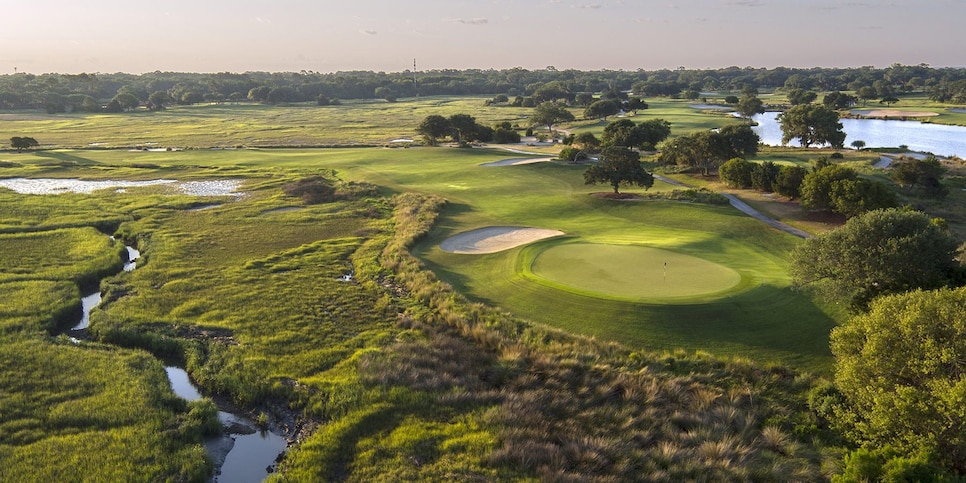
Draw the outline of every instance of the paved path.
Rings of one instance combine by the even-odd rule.
[[[742,212],[775,228],[801,238],[810,238],[812,235],[804,231],[781,222],[765,215],[759,211],[753,208],[732,194],[724,193],[720,193],[727,198],[732,206]],[[689,188],[693,187],[681,182],[655,174],[654,177],[659,180],[672,185]]]

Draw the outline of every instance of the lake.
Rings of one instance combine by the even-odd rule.
[[[869,119],[841,119],[843,130],[847,135],[844,145],[849,146],[854,140],[863,140],[867,147],[897,147],[905,144],[912,151],[930,152],[939,156],[953,156],[966,157],[966,127],[908,121]],[[780,146],[782,133],[777,118],[778,112],[767,112],[753,117],[758,124],[753,128],[765,145]],[[797,140],[793,140],[787,145],[800,146]]]

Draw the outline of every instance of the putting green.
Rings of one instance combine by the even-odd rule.
[[[634,245],[613,245],[582,243],[569,243],[555,245],[544,250],[537,255],[530,268],[535,276],[560,286],[582,293],[625,298],[653,299],[658,298],[682,298],[706,295],[729,290],[739,284],[741,277],[739,273],[727,267],[699,258],[668,250]]]

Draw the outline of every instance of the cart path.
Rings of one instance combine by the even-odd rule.
[[[746,214],[767,224],[777,229],[801,238],[810,238],[812,235],[802,230],[779,221],[764,214],[750,206],[732,194],[724,193],[719,193],[728,199],[731,206]],[[661,181],[672,185],[690,188],[695,188],[686,184],[660,175],[654,174],[655,178]]]

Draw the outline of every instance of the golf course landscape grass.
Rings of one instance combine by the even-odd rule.
[[[793,286],[788,254],[803,241],[708,197],[673,197],[682,189],[658,178],[650,189],[620,187],[627,199],[609,199],[610,186],[584,184],[585,165],[547,158],[557,146],[402,147],[385,140],[415,137],[413,127],[426,114],[480,110],[483,123],[520,119],[529,109],[480,107],[481,98],[434,98],[393,103],[348,101],[340,110],[308,106],[193,106],[131,116],[67,115],[80,129],[56,115],[8,120],[20,134],[49,131],[54,143],[80,147],[88,143],[182,145],[187,149],[48,149],[0,154],[0,287],[8,297],[0,306],[0,381],[17,392],[1,396],[0,455],[12,464],[4,469],[20,481],[42,466],[42,479],[61,479],[75,468],[114,480],[159,479],[203,480],[210,469],[201,442],[221,403],[233,405],[264,427],[299,441],[281,461],[275,481],[478,480],[617,480],[633,471],[665,480],[807,480],[838,453],[819,454],[825,429],[808,411],[808,391],[833,370],[828,333],[848,316],[846,309]],[[629,119],[668,118],[676,136],[742,121],[688,107],[692,101],[661,99]],[[164,376],[168,364],[182,366],[208,399],[189,404],[172,395]],[[828,149],[763,148],[756,159],[805,166]],[[108,471],[64,456],[102,445],[110,434],[115,443],[105,446],[120,462]],[[103,295],[85,333],[60,333],[77,319],[80,295],[97,290]],[[849,150],[841,161],[876,177],[875,153]],[[718,191],[717,179],[666,170],[665,177]],[[142,252],[135,271],[121,272],[126,244]],[[607,123],[584,119],[561,128],[599,133]],[[322,202],[295,188],[333,188]],[[374,147],[310,148],[299,145],[348,144],[354,140]],[[739,464],[718,457],[725,452],[747,455]],[[44,190],[21,190],[29,182],[44,184]],[[645,154],[647,170],[655,169],[654,154]],[[150,137],[135,137],[157,120]]]
[[[576,243],[563,243],[549,247],[539,253],[530,267],[530,272],[540,281],[556,287],[588,295],[654,302],[679,300],[686,301],[697,296],[720,293],[731,289],[741,281],[741,277],[736,271],[715,263],[671,251],[643,246]]]

